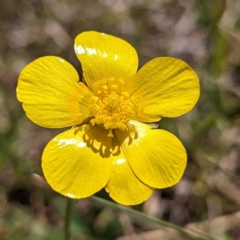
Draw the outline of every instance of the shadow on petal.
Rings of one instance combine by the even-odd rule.
[[[112,142],[112,138],[108,137],[108,130],[104,130],[106,129],[100,127],[97,125],[93,126],[90,124],[86,125],[84,125],[75,129],[74,134],[77,136],[79,132],[83,131],[83,140],[86,144],[88,148],[92,148],[91,149],[94,153],[98,153],[102,158],[109,158],[111,155],[113,149]]]

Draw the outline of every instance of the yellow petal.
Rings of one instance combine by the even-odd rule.
[[[23,102],[23,107],[28,117],[37,124],[44,127],[54,128],[58,128],[76,125],[81,123],[82,121],[90,116],[89,107],[89,102],[91,93],[83,83],[78,83],[79,77],[77,72],[72,65],[60,57],[50,56],[45,56],[37,59],[26,66],[22,71],[18,79],[17,96],[19,101]]]
[[[172,134],[166,131],[158,129],[152,129],[149,125],[134,121],[129,122],[135,127],[135,131],[131,132],[116,130],[117,136],[122,149],[131,168],[138,178],[144,183],[155,188],[164,188],[169,187],[177,183],[182,176],[186,165],[186,160],[187,158],[185,149],[179,140]]]
[[[160,57],[152,60],[145,64],[128,84],[127,88],[128,92],[134,96],[138,103],[138,115],[135,120],[146,122],[152,122],[160,120],[160,117],[177,117],[191,110],[196,103],[199,97],[199,80],[195,72],[184,62],[178,59],[164,57]]]
[[[132,77],[136,73],[138,66],[138,58],[137,54],[135,50],[130,44],[123,40],[119,38],[106,34],[93,31],[85,32],[78,35],[75,40],[75,47],[74,45],[75,52],[82,66],[84,78],[90,88],[95,81],[113,77],[117,79],[121,79],[126,80]]]
[[[131,169],[122,151],[118,156],[114,156],[112,160],[113,160],[113,171],[110,179],[106,188],[106,191],[109,192],[110,197],[114,199],[117,202],[126,205],[134,205],[139,204],[148,199],[151,195],[153,191],[152,189],[141,182],[135,175]]]
[[[104,152],[100,152],[101,145],[97,140],[93,143],[92,139],[97,135],[97,139],[102,130],[97,127],[92,127],[88,125],[84,125],[83,127],[74,128],[60,134],[51,140],[45,148],[42,157],[42,167],[46,180],[54,190],[66,196],[73,198],[83,198],[92,195],[104,187],[105,187],[110,177],[112,170],[112,163],[110,158]],[[101,137],[106,144],[111,144],[104,133]]]

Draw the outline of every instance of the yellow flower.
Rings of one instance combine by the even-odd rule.
[[[77,72],[70,63],[60,57],[50,56],[41,57],[32,62],[23,69],[19,77],[17,96],[22,103],[27,116],[38,125],[49,128],[62,128],[72,126],[72,128],[58,135],[49,142],[44,150],[42,158],[42,167],[46,180],[55,191],[72,198],[85,198],[104,188],[114,200],[122,204],[129,205],[139,204],[149,198],[155,188],[165,188],[176,184],[180,179],[185,169],[187,156],[184,148],[180,141],[172,134],[162,129],[152,129],[148,123],[160,121],[161,117],[177,117],[191,110],[199,97],[199,80],[194,71],[183,61],[167,57],[157,57],[146,63],[137,73],[138,63],[138,57],[134,48],[128,43],[121,39],[106,34],[90,31],[81,33],[76,37],[74,46],[75,52],[82,66],[83,76],[87,86],[80,80]]]

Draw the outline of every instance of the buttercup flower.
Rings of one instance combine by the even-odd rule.
[[[58,135],[49,142],[45,148],[42,157],[42,167],[44,175],[47,181],[54,190],[71,198],[85,198],[104,188],[114,200],[122,204],[129,205],[139,204],[149,198],[155,188],[165,188],[176,184],[180,179],[185,169],[187,156],[184,148],[180,141],[172,134],[162,129],[152,129],[149,123],[157,122],[163,117],[177,117],[191,110],[199,97],[199,80],[194,71],[183,61],[167,57],[157,57],[146,63],[137,73],[138,63],[138,57],[134,48],[128,43],[121,39],[102,33],[90,31],[81,33],[76,37],[74,46],[75,52],[82,66],[83,76],[86,83],[80,82],[78,74],[71,64],[59,57],[53,56],[47,56],[39,58],[32,62],[23,69],[19,77],[17,92],[17,97],[22,104],[27,116],[35,123],[43,127],[56,128],[73,127]]]

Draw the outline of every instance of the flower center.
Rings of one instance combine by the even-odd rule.
[[[127,129],[127,124],[129,120],[133,117],[133,113],[134,105],[130,100],[130,96],[127,92],[122,90],[123,89],[124,81],[120,80],[117,81],[112,78],[108,78],[98,82],[93,86],[95,94],[91,99],[91,103],[90,109],[92,113],[95,118],[91,120],[92,125],[98,124],[99,125],[103,125],[105,129],[109,129],[108,137],[113,137],[112,129],[119,129],[123,131]]]

